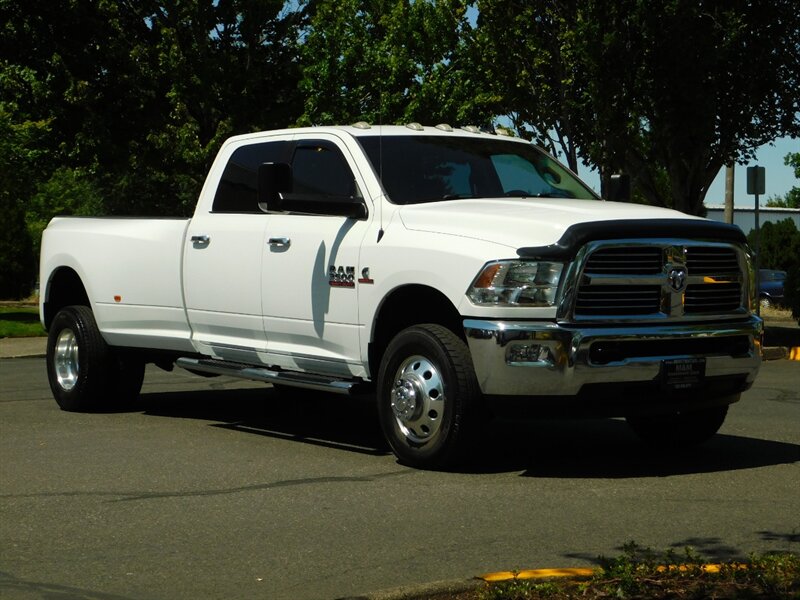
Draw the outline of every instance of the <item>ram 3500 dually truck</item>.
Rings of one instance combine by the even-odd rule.
[[[140,392],[145,364],[260,380],[285,391],[291,387],[374,395],[383,432],[400,461],[421,468],[448,468],[481,448],[480,427],[489,415],[512,410],[524,415],[621,416],[648,442],[675,445],[697,444],[718,432],[729,407],[753,382],[759,368],[762,322],[753,314],[756,292],[748,247],[740,229],[664,209],[603,200],[551,156],[525,141],[479,131],[417,125],[373,127],[360,123],[353,126],[296,129],[248,134],[227,140],[211,168],[192,219],[55,218],[44,232],[41,261],[41,320],[48,331],[47,370],[52,391],[62,410],[83,411],[107,408],[135,397]]]

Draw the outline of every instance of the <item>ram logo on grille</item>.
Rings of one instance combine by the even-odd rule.
[[[679,267],[673,267],[668,274],[668,278],[670,285],[674,291],[679,292],[685,288],[687,279],[687,274],[686,269]]]

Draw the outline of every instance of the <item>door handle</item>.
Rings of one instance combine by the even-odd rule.
[[[190,239],[192,243],[200,244],[204,245],[209,243],[211,238],[207,235],[192,235]]]
[[[290,238],[282,237],[277,237],[275,238],[269,238],[268,244],[273,247],[286,248],[290,246],[291,242]]]

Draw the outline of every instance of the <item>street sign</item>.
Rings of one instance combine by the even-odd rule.
[[[758,195],[763,195],[765,192],[765,167],[760,167],[756,166],[747,168],[747,194]]]
[[[765,194],[765,168],[756,166],[747,168],[747,194],[752,194],[755,198],[754,214],[755,222],[755,233],[754,237],[755,253],[754,267],[755,273],[755,282],[756,290],[760,290],[760,235],[759,212],[759,195]],[[760,316],[760,294],[756,294],[756,314]]]

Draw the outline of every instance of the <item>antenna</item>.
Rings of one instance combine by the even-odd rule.
[[[379,205],[378,209],[379,213],[379,230],[376,243],[379,243],[384,235],[383,222],[383,206],[385,195],[385,190],[383,176],[382,134],[382,129],[383,95],[383,91],[381,90],[379,94],[378,134],[379,140],[379,164],[378,168],[379,174],[379,179],[382,193],[379,198]]]

